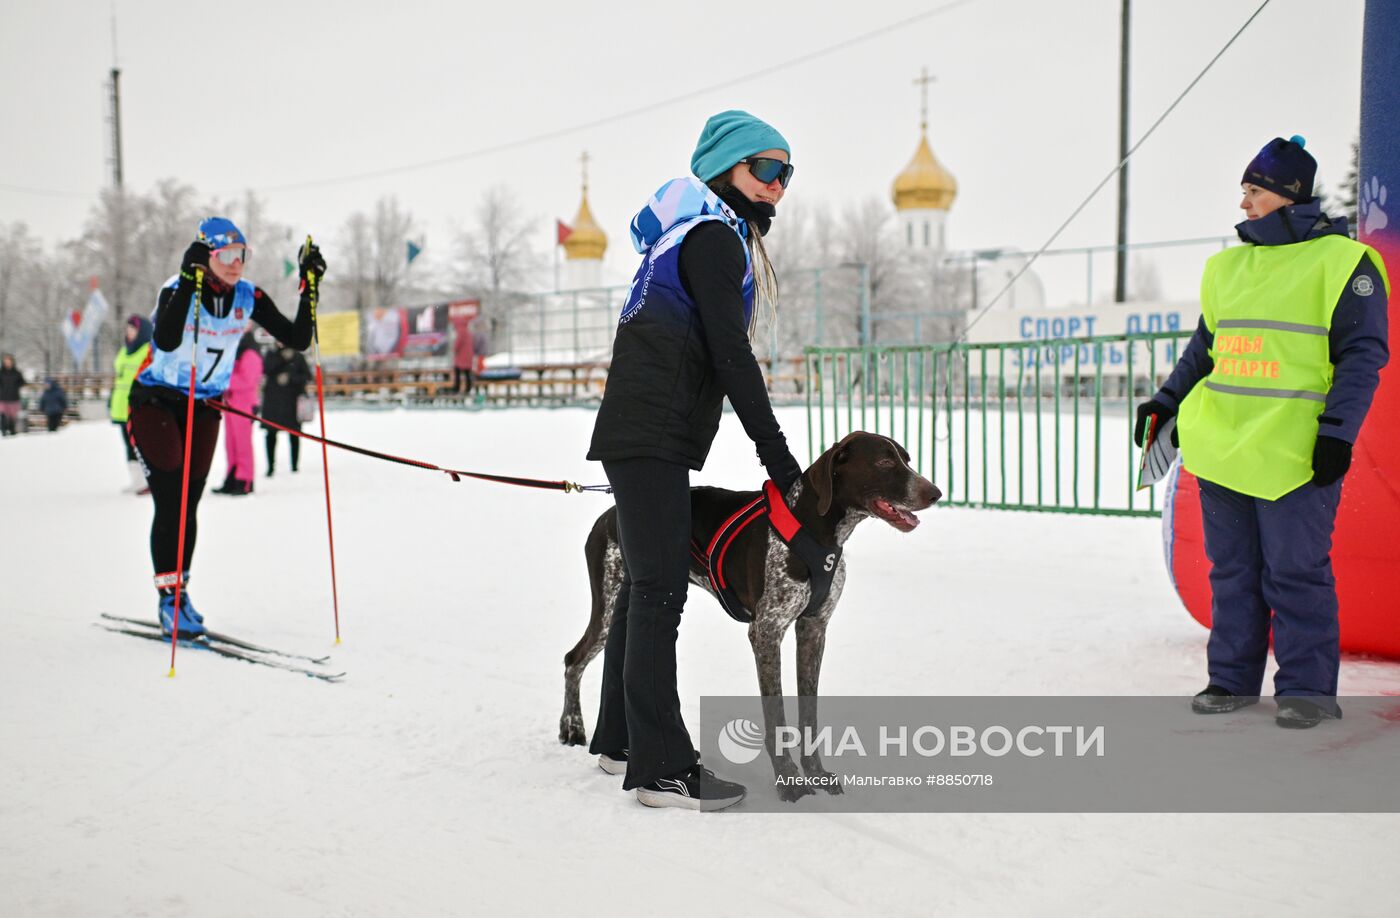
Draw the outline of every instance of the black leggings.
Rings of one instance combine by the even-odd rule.
[[[269,472],[274,468],[275,462],[276,445],[278,430],[268,428],[266,432],[266,455]],[[298,468],[301,438],[292,434],[288,434],[290,454],[291,469],[295,472]]]
[[[184,454],[185,413],[181,410],[156,403],[144,403],[132,409],[129,425],[133,443],[146,475],[154,505],[154,514],[150,536],[150,546],[154,570],[157,575],[176,571],[179,553],[180,519]],[[187,573],[190,569],[197,535],[197,511],[219,435],[220,415],[216,410],[200,405],[195,412],[191,451],[188,503],[186,517],[183,568]]]
[[[625,790],[689,769],[697,761],[694,746],[682,720],[676,678],[676,639],[687,592],[691,511],[688,467],[652,457],[604,462],[604,471],[613,487],[624,566],[624,580],[616,603],[605,649],[600,710],[590,749],[597,754],[629,749]]]

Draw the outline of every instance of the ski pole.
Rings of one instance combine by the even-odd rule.
[[[198,355],[199,321],[202,301],[203,268],[195,267],[194,315],[194,331],[187,408],[178,539],[174,610],[171,639],[171,661],[168,677],[173,678],[175,674],[175,656],[178,645],[180,613],[183,596],[183,573],[191,455],[195,392]]]
[[[319,347],[319,335],[316,315],[317,297],[317,274],[313,271],[307,271],[305,281],[307,285],[313,330],[313,350],[323,463],[323,478],[326,507],[336,646],[341,643],[338,607],[338,594],[335,561],[331,495],[329,484],[328,455],[326,440],[323,375]],[[298,260],[305,264],[313,244],[312,236],[308,233]]]

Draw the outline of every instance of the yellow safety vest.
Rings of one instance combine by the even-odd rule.
[[[1201,287],[1202,316],[1214,339],[1212,373],[1193,388],[1180,407],[1178,422],[1180,449],[1185,467],[1196,476],[1251,496],[1273,501],[1310,480],[1318,422],[1334,377],[1328,342],[1333,312],[1361,258],[1368,252],[1387,286],[1382,259],[1373,249],[1341,235],[1329,235],[1293,244],[1273,246],[1245,245],[1226,249],[1207,260]]]
[[[115,422],[125,422],[129,415],[129,393],[136,376],[150,352],[151,343],[148,342],[132,353],[128,353],[124,346],[119,348],[114,360],[114,380],[109,405],[110,418]]]

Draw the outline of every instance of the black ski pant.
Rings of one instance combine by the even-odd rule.
[[[688,769],[697,762],[696,751],[682,719],[677,689],[676,640],[687,591],[691,511],[688,467],[652,457],[603,462],[616,501],[624,574],[605,647],[599,717],[590,748],[596,755],[628,749],[628,766],[623,786],[627,790]]]
[[[185,437],[185,412],[159,403],[143,403],[133,408],[129,420],[131,439],[148,482],[154,505],[154,514],[150,536],[150,547],[155,575],[176,571],[179,554],[180,520]],[[218,440],[220,413],[201,404],[196,406],[191,447],[188,502],[186,516],[183,570],[189,572],[197,534],[197,511]]]
[[[453,376],[453,392],[463,392],[467,394],[471,393],[473,386],[473,372],[468,368],[460,368],[454,367]]]
[[[267,428],[265,440],[268,475],[272,474],[275,467],[276,444],[278,431],[272,428]],[[301,438],[289,433],[290,466],[292,471],[298,471]],[[300,429],[299,423],[296,429]]]

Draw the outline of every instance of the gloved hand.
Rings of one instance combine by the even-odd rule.
[[[312,244],[307,250],[299,252],[299,272],[301,280],[305,282],[309,275],[314,275],[318,281],[325,273],[327,265],[317,245]]]
[[[1334,437],[1319,435],[1316,440],[1312,462],[1314,473],[1312,483],[1320,487],[1326,487],[1341,479],[1349,469],[1352,456],[1352,444]]]
[[[1134,443],[1139,446],[1143,446],[1143,439],[1146,434],[1149,418],[1156,416],[1156,427],[1160,428],[1163,423],[1175,415],[1176,411],[1157,399],[1153,399],[1138,406],[1136,412],[1136,423],[1134,431]],[[1172,446],[1179,446],[1175,428],[1172,433]]]
[[[204,242],[195,241],[188,247],[183,256],[180,270],[181,276],[193,280],[195,276],[195,269],[199,268],[208,274],[211,249]]]
[[[765,467],[769,476],[775,483],[782,494],[786,495],[790,488],[802,476],[802,468],[784,445],[782,454],[765,462]]]

